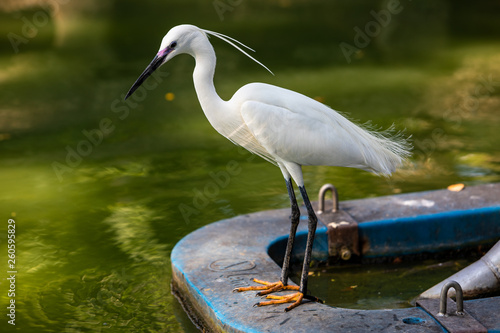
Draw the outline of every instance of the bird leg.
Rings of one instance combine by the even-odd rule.
[[[266,301],[255,304],[255,306],[261,306],[294,302],[284,310],[287,312],[302,304],[303,298],[313,301],[323,303],[323,301],[313,296],[306,294],[307,290],[309,267],[311,260],[312,249],[317,225],[317,219],[304,186],[298,186],[308,212],[308,234],[304,259],[300,283],[300,287],[298,288],[298,292],[292,294],[281,296],[269,295],[265,298],[272,299],[271,301]],[[282,276],[289,273],[284,270],[282,272]],[[286,255],[290,255],[291,251],[288,254],[288,247]],[[295,226],[294,235],[295,236],[296,227]],[[288,245],[290,245],[290,236]],[[293,247],[293,239],[291,243]],[[285,264],[284,262],[283,268],[285,268]],[[292,230],[293,228],[293,221],[292,223]],[[292,205],[292,211],[293,209],[293,203]]]
[[[304,186],[298,186],[308,212],[308,234],[304,259],[300,283],[300,287],[298,288],[298,292],[292,294],[281,296],[269,295],[265,298],[273,300],[256,303],[255,306],[261,306],[294,302],[285,309],[285,311],[289,311],[301,304],[304,298],[313,301],[323,303],[323,301],[313,296],[306,294],[307,290],[309,267],[311,260],[312,250],[317,224],[317,219]],[[282,277],[287,276],[288,272],[285,269],[286,258],[283,266]],[[291,250],[288,254],[288,247],[286,255],[290,256]],[[295,228],[293,237],[295,236],[296,226]],[[288,245],[290,245],[290,236]],[[291,243],[293,247],[293,238]],[[292,221],[292,229],[294,227]],[[292,205],[292,211],[293,209],[293,203]]]
[[[280,281],[286,286],[288,282],[288,278],[290,271],[290,265],[291,253],[293,249],[297,228],[299,224],[300,218],[300,212],[299,207],[297,203],[291,179],[289,178],[286,182],[287,190],[289,195],[291,206],[291,216],[290,218],[291,222],[291,226],[283,263]]]
[[[317,298],[306,294],[307,288],[307,280],[312,249],[312,245],[316,228],[317,220],[304,187],[299,187],[302,196],[306,204],[309,216],[309,229],[303,268],[300,286],[288,286],[288,278],[290,271],[290,261],[296,233],[300,218],[300,211],[296,199],[291,179],[287,179],[286,183],[291,205],[291,223],[290,234],[287,243],[281,275],[279,282],[269,282],[256,279],[253,279],[254,282],[261,284],[261,286],[254,286],[237,288],[232,291],[238,292],[254,290],[261,290],[255,295],[260,296],[267,295],[267,299],[273,300],[256,303],[254,306],[263,306],[275,304],[293,303],[284,310],[289,311],[301,304],[304,298],[314,301],[323,302]],[[297,290],[298,292],[282,296],[268,295],[268,294],[283,290]]]
[[[305,294],[307,290],[307,286],[309,273],[309,267],[311,260],[312,249],[316,230],[317,224],[317,218],[315,214],[311,204],[304,186],[299,186],[300,191],[306,207],[308,212],[308,234],[302,272],[300,283],[300,292]]]
[[[232,291],[239,292],[253,290],[261,290],[261,292],[257,293],[257,296],[263,296],[276,291],[285,290],[298,290],[299,286],[288,286],[288,278],[290,270],[290,261],[297,228],[299,224],[300,216],[300,211],[296,199],[291,179],[287,179],[286,183],[291,205],[291,226],[283,263],[281,274],[280,281],[272,283],[270,282],[254,279],[253,281],[263,285],[259,286],[254,286],[237,288]]]

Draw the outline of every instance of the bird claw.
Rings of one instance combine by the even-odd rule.
[[[264,286],[241,287],[233,289],[233,291],[241,292],[242,291],[257,290],[261,290],[254,295],[257,297],[265,298],[270,300],[259,302],[254,304],[253,307],[259,307],[274,304],[292,303],[291,305],[285,308],[285,313],[300,305],[304,298],[308,300],[317,302],[324,303],[323,301],[313,296],[305,295],[300,291],[298,286],[292,286],[284,285],[279,281],[273,283],[254,279],[252,280]],[[279,296],[269,295],[275,292],[284,290],[296,290],[297,292],[291,294]]]
[[[325,302],[325,301],[321,299],[311,295],[304,295],[303,298],[309,300],[313,302],[318,302],[316,303],[324,304]]]

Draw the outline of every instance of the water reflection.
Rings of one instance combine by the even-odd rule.
[[[75,311],[74,319],[67,322],[65,329],[69,332],[79,332],[87,330],[127,328],[129,330],[140,330],[145,327],[158,332],[175,331],[182,329],[177,320],[171,313],[173,298],[169,291],[169,257],[170,251],[168,245],[159,243],[155,235],[153,225],[165,221],[162,217],[155,215],[154,211],[138,204],[121,204],[110,208],[111,215],[103,221],[109,228],[110,238],[126,256],[133,261],[118,269],[113,269],[110,274],[102,274],[99,270],[91,269],[84,271],[76,291],[73,284],[72,307]]]
[[[128,205],[122,204],[115,207],[110,208],[111,216],[105,219],[104,222],[109,225],[113,234],[112,237],[120,249],[130,258],[137,262],[155,266],[166,266],[170,254],[167,250],[167,244],[159,244],[151,224],[163,222],[164,218],[160,216],[155,216],[153,211],[141,205]]]

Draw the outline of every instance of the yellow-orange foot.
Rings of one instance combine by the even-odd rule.
[[[254,307],[266,306],[268,305],[288,303],[292,303],[291,305],[286,308],[285,307],[285,312],[287,312],[300,305],[301,304],[304,297],[303,293],[299,292],[298,292],[291,294],[282,296],[270,295],[266,296],[267,299],[271,299],[273,300],[260,302],[254,304]]]
[[[299,290],[299,286],[290,286],[286,285],[285,287],[281,281],[275,282],[269,282],[261,280],[255,279],[252,280],[255,282],[261,284],[261,286],[253,286],[237,288],[233,289],[233,292],[252,291],[261,290],[261,292],[257,293],[258,296],[262,296],[271,293],[282,290]]]
[[[303,293],[299,292],[287,295],[280,296],[270,295],[267,294],[283,290],[299,290],[299,286],[293,286],[283,285],[282,281],[274,282],[269,282],[256,279],[253,279],[254,282],[261,284],[261,286],[254,286],[237,288],[232,291],[237,292],[257,290],[261,291],[256,295],[259,296],[269,295],[265,298],[273,300],[260,302],[253,305],[256,307],[277,304],[290,303],[294,303],[285,309],[285,311],[289,311],[294,308],[301,304],[304,297]]]

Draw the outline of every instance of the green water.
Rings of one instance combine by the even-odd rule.
[[[424,291],[471,264],[481,256],[471,255],[468,259],[446,260],[429,259],[417,262],[355,265],[323,267],[313,270],[308,281],[308,288],[314,293],[321,293],[322,299],[326,304],[337,307],[368,310],[373,309],[384,309],[405,308],[413,306],[415,298]],[[294,281],[300,281],[300,277],[296,275]]]
[[[178,57],[160,69],[144,95],[136,94],[126,103],[122,101],[124,94],[156,53],[161,39],[169,28],[180,23],[191,23],[236,37],[257,50],[256,56],[276,74],[272,76],[226,44],[213,39],[219,61],[214,82],[222,98],[229,98],[243,83],[262,81],[299,91],[365,122],[369,120],[383,128],[394,125],[412,135],[415,152],[410,162],[390,179],[380,178],[359,170],[324,167],[304,167],[305,182],[313,198],[322,184],[330,181],[337,186],[342,200],[443,188],[452,183],[479,184],[500,181],[499,121],[500,93],[500,30],[493,3],[475,4],[433,1],[401,2],[399,10],[368,44],[349,56],[349,64],[339,45],[342,41],[354,46],[355,26],[363,29],[375,19],[369,12],[385,10],[389,4],[366,1],[276,1],[135,1],[46,1],[55,7],[49,16],[47,6],[23,7],[24,2],[4,0],[0,5],[0,185],[0,332],[196,332],[170,291],[170,253],[174,245],[188,233],[216,220],[262,210],[287,207],[289,203],[280,170],[232,145],[212,129],[200,109],[192,84],[193,61],[188,56]],[[15,297],[9,296],[8,219],[15,220]],[[211,174],[226,170],[228,164],[236,169],[227,186],[213,188]],[[15,299],[15,326],[8,324],[7,306]],[[171,102],[164,97],[169,92],[175,95]]]

